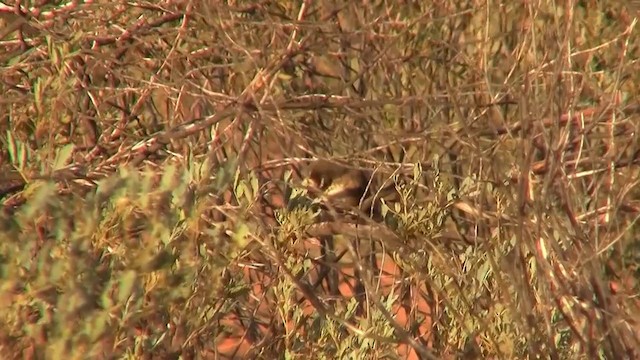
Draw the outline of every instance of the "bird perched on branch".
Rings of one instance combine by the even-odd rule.
[[[311,164],[307,183],[311,194],[327,202],[332,206],[343,209],[358,207],[364,196],[366,191],[367,179],[364,172],[356,169],[351,169],[340,163],[324,160],[318,160]]]
[[[377,217],[380,212],[380,198],[390,199],[397,198],[397,193],[393,184],[381,187],[374,177],[372,172],[352,167],[336,161],[318,160],[309,165],[309,174],[306,181],[311,195],[321,200],[328,207],[340,211],[359,210],[359,212]]]
[[[350,214],[369,213],[372,203],[368,195],[371,176],[366,172],[335,161],[318,160],[311,163],[305,183],[312,198],[320,199],[323,206],[330,211],[323,214],[335,220],[351,218]],[[320,237],[322,244],[322,253],[327,266],[323,266],[320,276],[326,279],[329,292],[334,295],[339,294],[337,264],[338,260],[335,248],[333,234],[326,234]],[[330,221],[329,224],[341,223],[341,221],[336,222]],[[357,214],[356,219],[362,219]],[[339,229],[338,233],[345,233]]]
[[[306,181],[311,197],[319,199],[328,212],[329,221],[324,220],[322,227],[317,227],[313,229],[316,234],[336,233],[348,234],[357,234],[357,228],[344,227],[354,223],[370,225],[376,227],[365,231],[365,235],[387,243],[391,240],[397,244],[399,240],[392,230],[398,226],[398,220],[392,211],[382,216],[382,198],[387,205],[401,202],[400,188],[407,185],[407,181],[401,177],[392,179],[389,175],[369,170],[363,170],[337,161],[317,160],[310,164]],[[469,200],[442,200],[441,196],[425,193],[428,189],[421,183],[422,188],[412,194],[413,200],[419,203],[433,203],[442,207],[442,211],[450,211],[449,220],[445,225],[447,229],[442,234],[434,235],[432,239],[446,239],[447,243],[460,242],[477,244],[479,240],[478,236],[467,239],[465,222],[474,222],[491,220],[492,216],[487,212],[478,211]]]

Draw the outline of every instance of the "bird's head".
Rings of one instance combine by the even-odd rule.
[[[367,178],[363,171],[349,167],[341,163],[324,160],[318,160],[311,164],[308,178],[307,179],[307,185],[312,195],[327,202],[332,206],[344,208],[358,207],[365,194],[367,186]]]

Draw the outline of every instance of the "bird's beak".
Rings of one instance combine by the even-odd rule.
[[[303,180],[301,185],[305,188],[306,188],[309,194],[316,196],[321,195],[323,192],[321,188],[320,189],[320,184],[317,184],[314,180],[307,178]]]

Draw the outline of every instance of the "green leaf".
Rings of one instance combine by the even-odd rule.
[[[238,199],[244,196],[246,189],[245,183],[243,182],[241,182],[236,185],[236,198],[238,198]]]
[[[232,237],[233,241],[235,242],[237,246],[241,248],[245,247],[248,242],[250,231],[249,227],[245,224],[241,223],[239,224],[238,224],[233,232]]]
[[[387,218],[386,217],[390,209],[389,208],[384,199],[381,199],[381,214],[383,218]]]
[[[17,144],[14,138],[12,133],[9,131],[6,132],[7,142],[7,148],[11,162],[15,164],[17,157]]]
[[[28,205],[25,209],[24,214],[26,218],[31,218],[35,216],[36,212],[44,208],[48,202],[55,198],[56,194],[56,185],[54,184],[43,181],[34,181],[29,184],[23,193],[28,200]]]
[[[53,171],[58,170],[66,166],[73,153],[74,145],[72,144],[67,144],[62,147],[57,151],[53,166]]]
[[[224,163],[219,165],[217,169],[214,184],[216,191],[226,190],[230,182],[233,182],[234,189],[236,185],[239,171],[234,171],[236,160],[229,160]]]
[[[34,82],[33,95],[34,93],[34,104],[38,113],[42,113],[42,92],[43,94],[42,86],[42,82],[41,78],[37,78]]]
[[[250,180],[251,185],[252,193],[254,196],[259,193],[259,184],[257,176],[254,175],[256,174],[252,174]]]
[[[163,173],[161,183],[161,189],[165,190],[166,189],[172,189],[176,186],[174,186],[175,175],[177,171],[176,166],[172,164],[166,166]]]
[[[286,170],[284,174],[284,182],[285,184],[289,184],[291,180],[293,172],[292,170]]]
[[[254,197],[255,194],[246,182],[245,183],[245,198],[248,204],[249,202],[249,204],[253,201]]]
[[[64,269],[65,266],[63,262],[56,262],[52,264],[48,274],[49,276],[49,281],[52,283],[57,283],[64,275],[65,274]]]
[[[118,303],[124,303],[129,298],[133,290],[137,278],[137,274],[134,270],[125,271],[122,275],[120,279],[118,295]]]
[[[420,163],[415,163],[413,167],[413,179],[418,182],[421,177],[422,171],[422,167]]]
[[[476,275],[476,279],[482,283],[484,283],[489,276],[490,270],[491,270],[491,266],[489,262],[484,262],[478,269]]]
[[[96,315],[91,323],[87,323],[89,326],[88,332],[92,341],[97,341],[107,332],[109,323],[109,313],[103,312]]]
[[[14,137],[10,131],[7,131],[7,145],[10,159],[12,164],[17,167],[18,171],[23,171],[26,165],[27,159],[27,149],[24,143]]]

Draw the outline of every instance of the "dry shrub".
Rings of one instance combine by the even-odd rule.
[[[640,160],[636,9],[622,1],[514,2],[246,2],[170,1],[156,2],[20,2],[0,6],[1,110],[0,188],[3,198],[1,230],[2,297],[0,344],[5,353],[28,358],[80,357],[221,358],[638,358],[637,266]],[[383,181],[396,182],[401,195],[384,209],[393,221],[356,227],[342,222],[322,224],[304,201],[291,202],[307,158],[338,159],[376,172]],[[326,291],[326,262],[316,237],[334,236],[339,262],[331,265],[341,281],[338,295]]]

